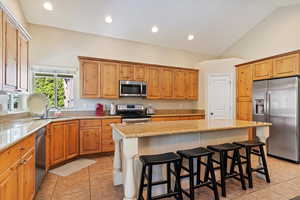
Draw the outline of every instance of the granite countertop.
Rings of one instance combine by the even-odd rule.
[[[165,135],[180,134],[185,133],[202,132],[217,131],[237,129],[256,127],[267,126],[271,126],[271,123],[266,123],[249,121],[233,120],[182,120],[184,121],[151,122],[140,124],[112,124],[111,126],[125,138],[142,137],[147,137]]]
[[[51,119],[47,119],[43,120],[31,117],[27,114],[22,114],[17,117],[1,116],[0,121],[0,152],[1,152],[12,146],[22,140],[29,136],[41,128],[47,126],[49,123],[56,122],[72,120],[93,119],[111,119],[122,118],[118,115],[113,115],[104,114],[100,116],[95,115],[95,111],[74,111],[72,112],[67,112],[63,114],[63,116],[57,118]],[[153,117],[160,116],[176,116],[197,115],[204,115],[204,110],[157,110],[156,114],[152,115]]]

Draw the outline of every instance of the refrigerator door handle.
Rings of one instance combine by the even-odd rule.
[[[267,91],[266,96],[266,107],[267,105],[266,112],[266,116],[267,114],[266,118],[267,122],[270,122],[270,106],[271,92],[269,91]]]

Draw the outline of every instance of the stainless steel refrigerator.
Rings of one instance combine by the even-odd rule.
[[[284,78],[258,81],[254,81],[253,88],[253,121],[271,122],[273,124],[270,128],[270,136],[267,143],[268,154],[273,156],[297,162],[300,162],[300,157],[299,153],[300,149],[299,122],[299,77],[292,77],[288,78]]]

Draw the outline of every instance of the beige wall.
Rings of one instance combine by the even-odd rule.
[[[253,60],[274,55],[300,49],[300,5],[295,5],[293,6],[285,7],[275,11],[268,17],[249,32],[239,41],[226,51],[225,52],[222,57],[237,57],[246,59]]]
[[[19,23],[21,23],[26,29],[28,25],[28,24],[21,7],[20,4],[19,0],[0,0],[4,5],[4,6],[10,10]]]
[[[198,104],[198,107],[204,108],[207,112],[208,110],[208,77],[210,74],[225,73],[230,73],[232,74],[233,84],[233,97],[236,97],[235,96],[235,69],[235,65],[245,62],[246,61],[241,59],[235,58],[230,58],[226,59],[220,59],[204,61],[196,65],[200,72],[199,95],[200,96]],[[235,105],[235,99],[236,98],[233,98],[233,105]],[[233,108],[233,113],[235,113],[235,106]]]
[[[191,68],[195,67],[196,63],[200,62],[208,58],[208,57],[190,53],[185,51],[177,50],[139,43],[82,33],[43,26],[30,24],[29,31],[32,37],[32,40],[30,44],[30,61],[31,65],[35,65],[58,66],[77,69],[76,76],[75,87],[76,109],[94,109],[96,103],[110,103],[110,100],[97,100],[79,99],[79,83],[78,78],[79,74],[78,69],[79,65],[77,56],[86,56],[113,59],[158,64]],[[173,101],[155,100],[150,101],[137,98],[123,98],[113,102],[118,103],[142,103],[147,105],[151,103],[157,108],[170,109],[182,109],[199,108],[197,101],[181,101],[171,100]]]

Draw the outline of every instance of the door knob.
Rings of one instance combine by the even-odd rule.
[[[210,115],[213,115],[215,113],[211,112]]]

